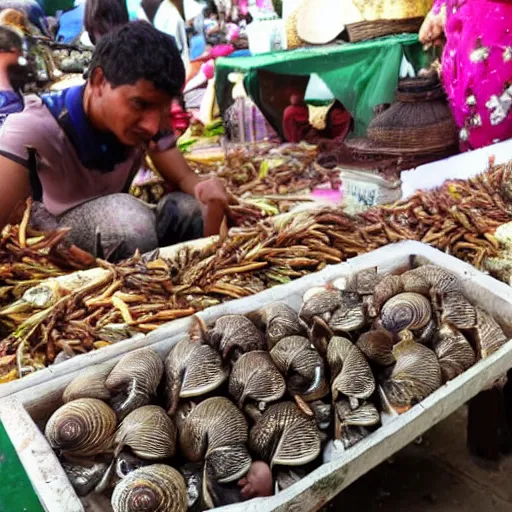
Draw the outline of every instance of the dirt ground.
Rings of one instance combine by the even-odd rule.
[[[325,512],[341,511],[347,512],[512,512],[512,457],[503,458],[498,466],[488,467],[474,461],[466,448],[466,408],[462,408],[426,433],[421,444],[411,444],[399,453],[391,460],[379,466],[350,486],[326,508]]]

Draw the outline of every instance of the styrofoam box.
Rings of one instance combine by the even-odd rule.
[[[216,509],[223,512],[316,511],[358,478],[401,449],[464,404],[512,367],[512,345],[509,341],[497,352],[476,364],[460,376],[446,384],[406,413],[390,421],[350,449],[335,454],[331,461],[322,465],[293,486],[272,497],[256,499],[242,504]],[[432,263],[453,272],[461,279],[465,296],[477,306],[488,312],[500,323],[508,338],[512,338],[512,288],[481,273],[471,266],[421,243],[409,241],[385,247],[285,285],[272,288],[254,296],[213,307],[198,314],[208,323],[227,313],[245,314],[275,301],[284,301],[298,310],[303,294],[309,288],[327,283],[341,277],[349,277],[362,270],[377,266],[380,273],[407,270],[412,265]],[[37,425],[42,427],[49,416],[61,403],[61,395],[66,386],[83,369],[75,368],[69,372],[0,400],[0,417],[46,510],[50,512],[72,512],[86,510],[108,510],[106,503],[86,509],[74,492],[56,458]],[[108,360],[113,367],[122,354],[149,345],[163,356],[186,334],[191,319],[183,319],[162,327],[143,339],[125,341],[110,359],[104,356],[108,349],[81,356],[82,366],[87,367]]]

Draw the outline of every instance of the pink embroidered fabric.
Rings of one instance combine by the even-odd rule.
[[[473,149],[508,139],[512,137],[512,0],[435,0],[433,9],[436,14],[445,6],[446,18],[445,32],[447,41],[442,58],[442,79],[448,95],[454,117],[459,128],[462,149]]]

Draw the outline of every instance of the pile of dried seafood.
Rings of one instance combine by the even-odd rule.
[[[263,221],[249,228],[232,229],[226,238],[198,250],[183,247],[173,261],[155,260],[148,263],[138,255],[118,266],[104,265],[109,271],[103,280],[91,287],[71,293],[49,308],[20,324],[19,319],[4,311],[2,315],[18,328],[0,343],[0,378],[16,378],[43,365],[52,364],[59,353],[64,357],[87,351],[124,338],[135,332],[148,332],[168,321],[225,301],[252,295],[277,284],[284,283],[391,243],[403,240],[415,240],[425,242],[479,267],[485,259],[499,254],[499,245],[493,235],[498,226],[512,220],[509,203],[512,166],[500,166],[467,181],[453,181],[434,191],[419,192],[407,200],[389,206],[375,207],[359,215],[349,215],[340,208],[290,214]]]
[[[95,258],[74,246],[66,247],[61,243],[69,230],[61,229],[51,232],[42,232],[34,230],[30,226],[31,202],[29,201],[25,210],[23,218],[19,225],[9,225],[5,227],[0,236],[0,306],[10,303],[22,296],[26,290],[49,278],[66,274],[73,271],[88,268],[95,264]]]
[[[226,314],[209,327],[197,318],[188,336],[173,346],[165,361],[149,347],[124,356],[112,370],[109,366],[94,367],[73,380],[63,393],[64,405],[55,411],[44,429],[49,443],[57,452],[70,481],[80,496],[101,492],[110,495],[113,512],[135,511],[138,499],[152,504],[143,510],[188,510],[204,510],[258,496],[267,496],[287,488],[321,463],[322,445],[335,438],[335,448],[345,451],[377,429],[386,415],[396,415],[406,411],[483,358],[498,350],[508,340],[492,316],[472,305],[463,294],[457,277],[438,266],[424,265],[399,275],[379,275],[376,268],[360,272],[349,283],[345,278],[305,293],[299,313],[284,303],[274,303],[246,316]]]

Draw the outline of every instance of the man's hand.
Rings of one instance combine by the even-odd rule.
[[[217,178],[212,178],[198,182],[194,189],[194,194],[197,199],[204,207],[213,202],[220,203],[225,207],[228,205],[228,195],[222,182]]]
[[[228,195],[221,181],[216,178],[201,180],[189,167],[185,159],[178,149],[174,148],[162,153],[157,152],[151,153],[152,160],[156,168],[166,182],[177,187],[182,191],[194,196],[202,207],[204,223],[204,236],[211,236],[219,233],[227,209],[228,201]]]

